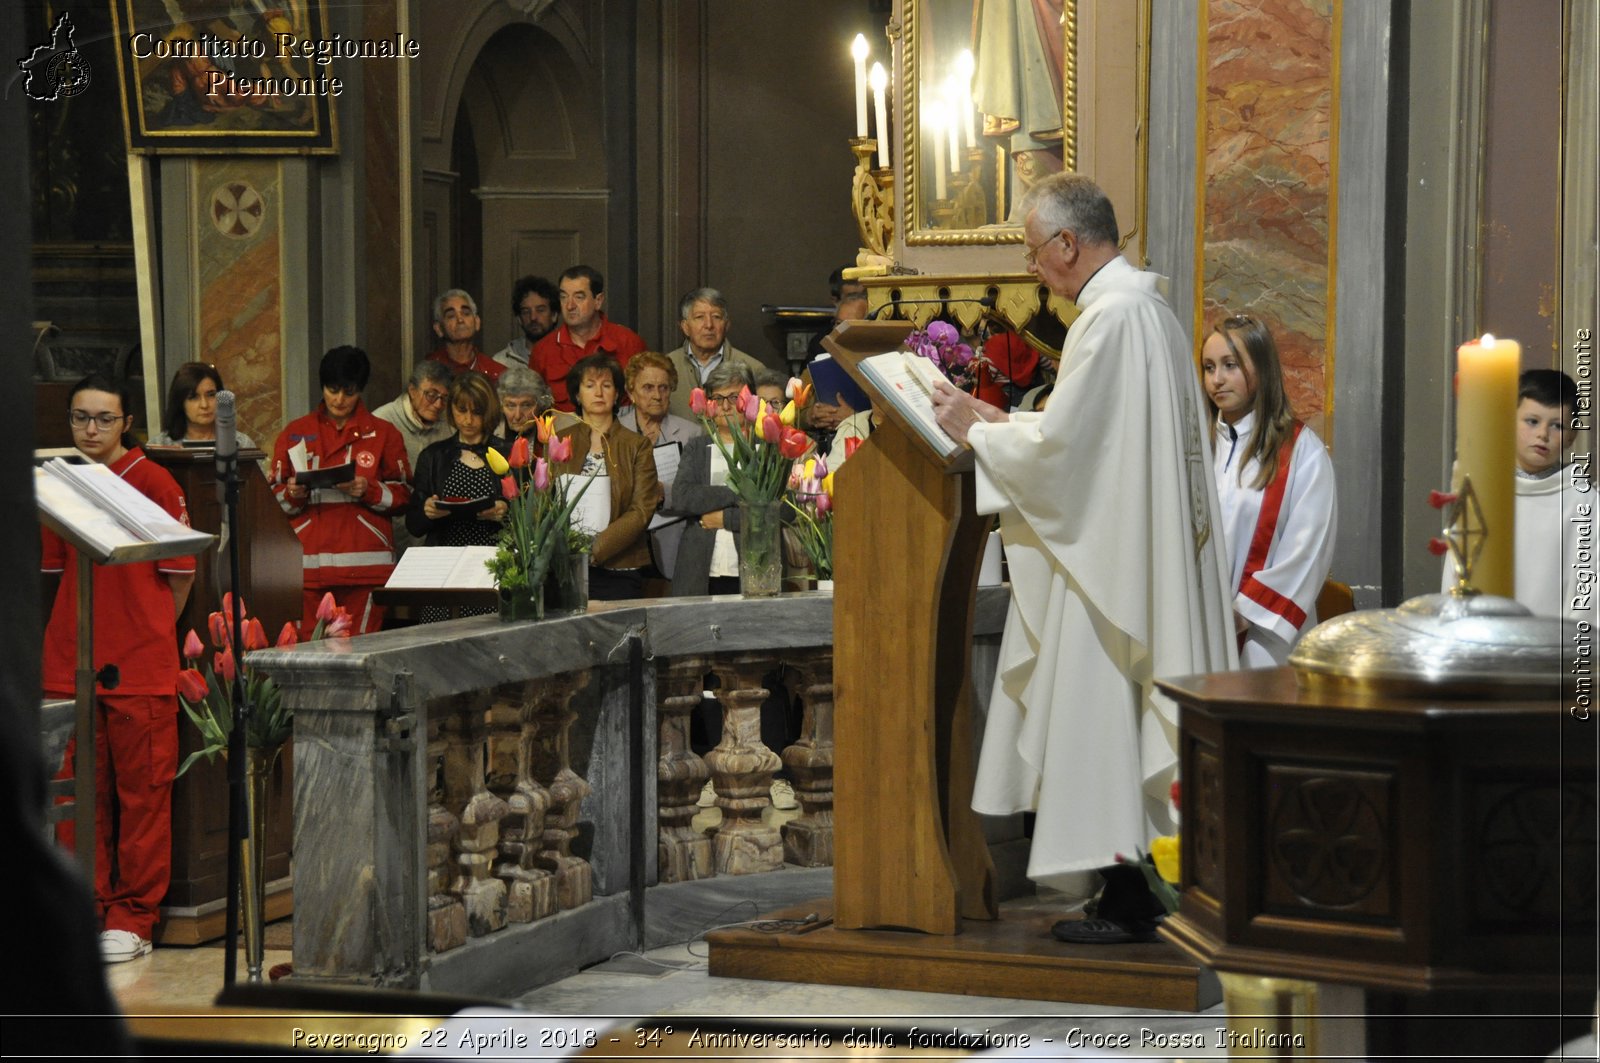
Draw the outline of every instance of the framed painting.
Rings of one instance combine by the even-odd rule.
[[[340,54],[328,32],[325,0],[279,0],[276,6],[231,3],[227,0],[108,0],[111,4],[128,151],[135,153],[213,153],[336,154],[335,100],[345,88],[330,62]]]

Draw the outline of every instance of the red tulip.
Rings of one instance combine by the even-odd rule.
[[[515,478],[509,474],[501,479],[501,489],[503,497],[507,500],[515,500],[520,492]]]
[[[324,638],[346,638],[350,636],[353,626],[352,619],[347,611],[340,607],[328,624],[324,632]]]
[[[851,437],[844,440],[844,454],[846,459],[852,457],[862,444],[862,439],[859,437]]]
[[[245,623],[242,632],[245,650],[250,651],[260,650],[268,648],[269,644],[261,621],[255,617],[250,617]]]
[[[509,465],[513,468],[523,468],[529,463],[529,446],[528,439],[524,436],[519,436],[511,448],[508,459]]]
[[[196,632],[191,628],[186,637],[183,644],[182,654],[186,659],[195,660],[202,656],[204,652],[204,647]]]
[[[236,676],[236,667],[232,650],[230,649],[215,654],[213,664],[214,670],[226,686],[231,686]]]
[[[325,593],[319,604],[314,618],[318,621],[328,621],[333,617],[336,607],[334,596],[330,591]]]
[[[542,492],[549,489],[551,482],[551,475],[550,464],[543,459],[538,459],[535,464],[533,476],[533,486],[536,491]]]
[[[791,429],[785,429],[778,444],[782,456],[789,459],[796,459],[802,457],[809,446],[809,437],[802,431]]]
[[[561,464],[570,461],[572,457],[572,442],[570,437],[557,437],[550,442],[547,448],[547,457],[550,463]]]
[[[180,671],[177,676],[177,693],[186,702],[192,706],[197,705],[205,701],[209,693],[209,686],[204,676],[197,670],[191,668]]]
[[[234,596],[231,591],[223,595],[223,612],[231,629],[235,618],[234,607]],[[241,596],[238,600],[238,615],[241,619],[249,614],[248,609]]]
[[[284,624],[276,643],[277,648],[288,648],[298,644],[298,636],[294,623],[290,621]]]
[[[689,405],[692,413],[699,417],[707,416],[709,405],[705,392],[703,388],[697,387],[691,390],[689,401]]]
[[[1174,805],[1180,805],[1181,783],[1180,779],[1174,779],[1170,785],[1169,790],[1169,800]]]
[[[231,645],[231,630],[224,613],[219,611],[208,614],[208,630],[213,646],[219,649],[225,648]]]
[[[539,444],[546,444],[555,437],[554,416],[554,410],[537,419],[536,437]]]
[[[762,438],[769,443],[776,443],[780,441],[783,427],[776,415],[768,414],[761,418],[760,427]]]

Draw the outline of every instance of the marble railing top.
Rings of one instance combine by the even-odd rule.
[[[831,646],[833,638],[833,601],[831,592],[798,592],[764,600],[722,596],[591,603],[588,613],[507,624],[490,615],[416,626],[347,639],[322,640],[289,648],[258,650],[247,655],[246,662],[267,672],[289,693],[296,687],[366,687],[385,697],[394,691],[396,675],[407,675],[407,701],[421,701],[504,683],[520,682],[576,670],[626,662],[629,636],[639,634],[645,654],[659,657],[769,650],[778,651]],[[980,589],[974,619],[975,635],[997,634],[1003,623],[1010,590],[1003,587]]]

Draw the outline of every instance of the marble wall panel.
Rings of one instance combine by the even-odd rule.
[[[282,180],[278,162],[268,158],[237,157],[199,160],[193,165],[191,190],[194,278],[197,289],[196,358],[215,364],[227,387],[236,393],[239,428],[268,448],[287,419],[305,411],[285,411],[281,342]]]
[[[1322,435],[1330,381],[1332,228],[1336,116],[1337,12],[1334,0],[1208,0],[1203,55],[1202,163],[1203,167],[1197,334],[1200,341],[1223,312],[1246,313],[1266,322],[1278,340],[1289,397],[1297,413]]]

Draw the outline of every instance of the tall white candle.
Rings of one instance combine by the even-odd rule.
[[[963,116],[966,148],[970,149],[975,146],[975,119],[976,109],[972,96],[972,80],[975,70],[975,60],[970,49],[964,49],[957,55],[956,64],[959,107]]]
[[[961,170],[960,149],[960,137],[959,130],[957,125],[954,106],[947,100],[941,107],[941,115],[947,131],[949,154],[949,165],[952,174],[959,174]]]
[[[870,80],[874,102],[875,132],[878,142],[879,167],[887,170],[891,165],[891,148],[886,106],[885,92],[887,85],[887,74],[881,63],[873,63],[870,73]]]
[[[930,104],[925,112],[924,125],[932,129],[934,141],[933,151],[928,161],[928,168],[933,171],[935,180],[935,198],[941,200],[946,199],[946,175],[944,167],[945,132],[941,108],[936,104]]]
[[[1471,477],[1487,531],[1471,581],[1483,592],[1512,598],[1515,593],[1515,465],[1517,392],[1520,370],[1520,343],[1487,335],[1462,345],[1457,353],[1457,467],[1459,475]]]
[[[855,71],[856,136],[863,139],[868,135],[867,116],[867,74],[866,62],[869,52],[869,47],[864,34],[857,34],[852,43],[851,50]]]

